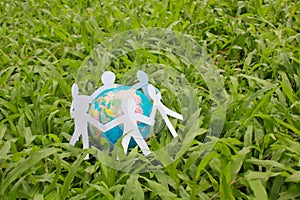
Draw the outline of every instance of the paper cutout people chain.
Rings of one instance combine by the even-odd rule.
[[[183,119],[182,115],[171,110],[161,103],[161,95],[158,89],[148,83],[148,77],[146,73],[140,70],[137,73],[138,83],[131,87],[135,89],[142,89],[145,95],[153,100],[153,104],[151,113],[149,117],[135,112],[136,108],[136,103],[134,99],[130,98],[124,99],[121,104],[121,108],[124,114],[121,116],[103,125],[88,114],[89,106],[92,101],[102,92],[108,89],[118,86],[118,85],[114,83],[115,79],[115,73],[108,71],[104,72],[101,78],[103,85],[94,92],[91,96],[81,95],[78,94],[78,88],[77,84],[73,84],[72,91],[73,100],[70,111],[71,117],[74,118],[75,124],[75,129],[69,144],[74,145],[81,135],[83,142],[83,149],[89,148],[88,133],[88,123],[90,123],[101,131],[105,132],[120,124],[124,125],[122,144],[125,154],[127,153],[129,143],[131,138],[133,138],[140,148],[144,155],[149,155],[151,152],[148,146],[140,132],[137,125],[138,122],[142,122],[149,125],[154,125],[156,111],[158,110],[174,138],[179,136],[168,118],[168,115],[181,120]],[[86,158],[88,158],[88,154]]]

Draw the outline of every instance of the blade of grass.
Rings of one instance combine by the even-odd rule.
[[[34,153],[28,158],[24,160],[19,161],[18,165],[8,173],[6,177],[3,180],[1,184],[0,194],[2,194],[3,195],[6,190],[10,185],[13,181],[14,181],[20,176],[27,170],[29,169],[37,163],[41,161],[43,159],[59,151],[59,149],[51,148],[47,148],[49,149],[44,149]]]

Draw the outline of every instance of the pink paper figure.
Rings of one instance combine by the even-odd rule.
[[[105,71],[102,75],[101,80],[103,84],[104,85],[100,87],[94,92],[93,93],[90,98],[90,102],[92,102],[99,94],[108,89],[118,86],[118,84],[114,84],[115,80],[115,74],[113,72],[109,71]]]
[[[145,96],[149,99],[150,99],[148,91],[149,79],[147,75],[144,71],[140,70],[138,70],[137,73],[137,78],[139,82],[132,86],[132,88],[138,90],[138,89],[142,89],[143,92]],[[160,91],[156,88],[154,89],[158,92]]]
[[[148,86],[148,90],[150,98],[153,100],[153,104],[152,111],[150,115],[150,120],[153,121],[154,121],[155,115],[157,110],[159,111],[167,126],[174,138],[178,136],[177,132],[176,131],[167,116],[168,115],[178,119],[183,120],[183,116],[180,114],[171,110],[164,105],[163,104],[161,101],[161,93],[156,93],[155,88],[153,85],[149,84]]]
[[[74,132],[70,141],[70,144],[74,146],[78,139],[79,139],[80,135],[82,136],[83,144],[83,149],[89,148],[88,133],[88,123],[89,123],[96,127],[100,130],[103,131],[103,125],[88,114],[89,104],[90,100],[90,96],[83,95],[79,95],[78,92],[78,86],[77,84],[73,84],[72,89],[72,93],[73,101],[71,105],[70,112],[71,118],[74,118],[75,128]],[[89,159],[89,155],[88,154],[85,159]]]
[[[153,126],[154,122],[155,121],[151,121],[150,118],[144,115],[137,113],[135,113],[136,108],[136,104],[133,98],[127,98],[122,101],[121,107],[123,111],[123,115],[103,125],[104,131],[105,132],[110,129],[118,125],[123,124],[124,124],[124,129],[123,134],[122,145],[124,149],[125,155],[127,152],[129,143],[131,138],[133,138],[138,145],[142,151],[144,155],[149,155],[151,152],[148,146],[140,132],[137,125],[137,121],[142,122]]]

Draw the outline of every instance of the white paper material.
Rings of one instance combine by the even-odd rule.
[[[71,118],[74,118],[75,125],[75,129],[69,144],[73,145],[76,143],[80,136],[82,136],[83,144],[83,149],[89,148],[88,133],[88,122],[103,132],[105,132],[121,124],[124,125],[122,144],[125,154],[127,153],[130,140],[133,138],[142,151],[144,155],[149,155],[151,152],[146,142],[138,128],[138,121],[153,126],[154,124],[154,119],[157,111],[160,113],[168,128],[174,138],[178,136],[176,131],[170,121],[168,115],[181,120],[184,119],[182,115],[166,107],[161,101],[161,94],[157,88],[150,84],[146,73],[140,70],[137,73],[138,83],[132,86],[133,89],[142,89],[144,94],[153,101],[152,111],[149,117],[135,112],[136,108],[136,104],[135,100],[129,97],[122,101],[121,107],[124,114],[104,125],[88,114],[90,104],[99,94],[108,89],[116,87],[118,85],[114,83],[115,79],[115,73],[108,71],[104,72],[101,78],[103,85],[94,92],[91,96],[83,95],[79,95],[77,83],[72,85],[72,95],[73,99],[70,111]],[[85,158],[89,158],[89,155]]]
[[[125,155],[127,152],[129,143],[131,138],[133,138],[138,145],[142,151],[144,155],[149,155],[151,152],[148,146],[140,132],[138,128],[137,121],[145,123],[149,125],[153,125],[155,121],[151,121],[150,118],[141,114],[135,113],[136,108],[136,104],[133,98],[127,98],[122,101],[121,107],[123,111],[123,115],[111,121],[104,125],[103,124],[104,131],[107,131],[118,125],[123,124],[124,124],[124,130],[123,134],[122,145],[124,149]]]
[[[100,94],[104,91],[108,89],[113,88],[118,86],[119,85],[114,83],[115,81],[115,74],[113,72],[109,71],[105,71],[102,75],[101,80],[103,84],[103,86],[99,87],[90,97],[90,102],[91,102]]]
[[[153,121],[155,117],[156,111],[158,110],[165,122],[170,131],[174,138],[178,136],[177,132],[176,131],[167,116],[168,115],[178,119],[183,120],[183,116],[180,114],[176,112],[171,110],[164,105],[163,104],[161,101],[161,95],[160,93],[156,93],[155,88],[153,85],[149,84],[148,86],[148,90],[150,98],[153,100],[153,105],[150,117],[151,121]]]
[[[89,108],[90,96],[83,95],[79,95],[78,92],[78,88],[77,84],[73,84],[72,89],[72,94],[73,100],[70,111],[71,117],[74,118],[75,128],[74,132],[70,141],[70,144],[74,146],[75,142],[76,143],[80,136],[82,136],[83,145],[83,149],[89,148],[88,133],[88,123],[89,123],[96,127],[100,130],[103,131],[103,125],[92,117],[87,113]],[[87,154],[86,159],[90,158]]]

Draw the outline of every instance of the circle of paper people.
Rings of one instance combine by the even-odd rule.
[[[155,116],[158,111],[165,123],[174,138],[178,136],[176,131],[170,121],[168,116],[183,120],[182,115],[166,107],[161,101],[161,94],[158,89],[149,83],[147,74],[143,71],[139,70],[137,74],[138,83],[130,87],[136,90],[141,89],[147,98],[152,101],[152,109],[149,117],[145,115],[136,112],[136,103],[134,99],[130,97],[123,99],[121,106],[122,112],[123,114],[112,120],[104,124],[103,124],[92,117],[88,112],[91,103],[98,95],[107,90],[118,87],[120,85],[115,84],[115,73],[108,71],[104,72],[101,78],[103,85],[96,90],[91,96],[83,95],[79,95],[78,87],[77,84],[73,84],[72,89],[72,95],[73,99],[70,110],[71,117],[74,118],[75,129],[70,141],[70,145],[74,145],[81,135],[83,143],[83,149],[89,148],[88,128],[89,124],[104,132],[108,131],[119,125],[123,124],[123,129],[122,144],[125,154],[127,153],[129,143],[132,138],[142,151],[144,155],[149,155],[151,152],[147,144],[138,127],[138,123],[144,123],[153,126],[155,122]],[[87,154],[86,160],[88,158]]]
[[[123,115],[122,103],[125,99],[130,98],[134,99],[136,104],[135,112],[146,116],[150,117],[151,112],[152,108],[152,102],[146,97],[142,91],[134,89],[129,86],[125,86],[121,85],[121,86],[114,87],[106,90],[100,93],[92,102],[89,110],[89,114],[98,121],[103,124],[105,124]],[[116,126],[109,130],[104,132],[89,124],[88,127],[89,138],[89,142],[90,146],[94,146],[100,149],[105,148],[105,144],[107,141],[112,149],[119,139],[123,136],[124,128],[123,124]],[[138,122],[138,128],[143,137],[146,138],[150,133],[151,126],[147,124],[142,122]],[[131,138],[128,149],[133,148],[138,145],[133,138]],[[100,140],[105,137],[106,141]]]

